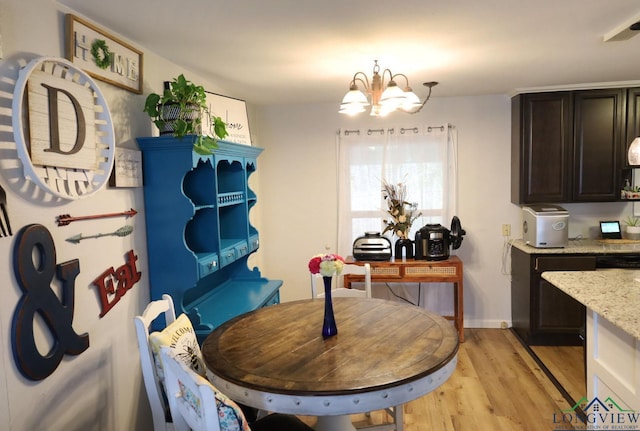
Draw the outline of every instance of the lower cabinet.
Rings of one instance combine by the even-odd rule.
[[[587,394],[589,402],[604,404],[613,416],[613,422],[610,415],[592,415],[593,425],[634,425],[626,429],[637,429],[637,419],[633,424],[627,418],[626,411],[640,412],[640,341],[616,326],[598,314],[589,309],[587,313]],[[599,429],[624,429],[612,427]]]
[[[595,270],[595,256],[588,255],[544,254],[529,254],[517,248],[512,248],[511,255],[512,271],[511,291],[512,313],[512,328],[527,345],[572,345],[579,346],[584,344],[585,308],[586,307],[545,280],[540,276],[544,271]]]

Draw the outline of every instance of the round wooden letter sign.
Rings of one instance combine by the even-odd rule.
[[[46,57],[41,57],[32,61],[21,70],[15,87],[12,105],[12,122],[18,155],[23,165],[25,177],[55,196],[66,199],[76,199],[92,195],[101,189],[108,181],[114,161],[115,143],[112,119],[102,92],[90,76],[65,59]]]

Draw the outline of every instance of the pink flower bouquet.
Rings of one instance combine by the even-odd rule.
[[[340,256],[336,254],[319,254],[310,259],[308,266],[311,273],[314,274],[320,273],[323,277],[331,277],[335,274],[340,274],[343,268],[344,263],[344,259]]]

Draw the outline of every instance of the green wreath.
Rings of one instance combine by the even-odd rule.
[[[110,66],[112,54],[107,45],[105,41],[100,39],[95,39],[91,46],[91,54],[94,61],[97,66],[102,69],[106,69]]]

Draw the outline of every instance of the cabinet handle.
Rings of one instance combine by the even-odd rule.
[[[213,261],[208,264],[209,269],[211,269],[217,266],[217,262],[215,261]]]

